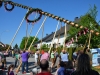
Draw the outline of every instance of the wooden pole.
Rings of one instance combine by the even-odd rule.
[[[89,37],[88,48],[89,49],[90,49],[90,45],[91,37],[91,33],[90,31]]]
[[[27,38],[27,39],[24,50],[25,50],[28,43],[29,38],[31,34],[34,27],[34,24],[32,24],[32,26],[30,30],[30,32]],[[37,16],[37,12],[35,18],[35,20]]]
[[[67,24],[65,22],[65,32],[64,39],[63,50],[64,50],[66,45],[65,44],[66,37],[67,35],[67,31],[66,30]]]
[[[58,41],[56,46],[56,50],[57,50],[59,42],[60,35],[62,26],[62,24],[60,24],[60,31],[58,37]]]
[[[60,22],[58,20],[58,23],[54,34],[53,39],[51,43],[51,44],[50,48],[48,52],[49,54],[53,45],[56,34],[56,33],[58,29],[59,24]]]
[[[44,31],[44,26],[43,24],[42,31],[42,35],[41,40],[40,51],[41,51],[42,46],[42,42]]]
[[[88,42],[88,50],[90,46],[91,35],[91,31],[90,34],[89,34],[84,46],[83,51],[84,49],[84,54],[86,51],[87,46],[86,48],[87,44]]]
[[[29,48],[28,47],[28,51],[30,51],[30,49],[34,42],[37,36],[40,31],[40,30],[45,22],[47,18],[47,16],[46,16],[43,21],[41,25],[36,34],[34,39],[33,39],[31,44]],[[22,61],[16,70],[16,72],[17,74],[22,64]]]
[[[26,37],[25,42],[25,46],[24,51],[26,49],[28,37],[28,24],[26,24]]]

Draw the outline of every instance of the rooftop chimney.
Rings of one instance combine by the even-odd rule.
[[[46,36],[48,35],[47,33]]]
[[[54,33],[53,31],[52,34]]]
[[[75,17],[74,21],[76,21],[78,18],[79,17]]]

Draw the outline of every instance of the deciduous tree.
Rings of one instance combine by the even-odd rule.
[[[20,49],[24,49],[25,47],[26,41],[28,40],[27,45],[26,44],[26,49],[28,49],[32,42],[34,38],[35,38],[35,42],[34,40],[33,44],[37,42],[39,39],[37,38],[33,37],[35,36],[31,36],[30,35],[29,40],[28,37],[23,37],[21,42],[20,45]]]

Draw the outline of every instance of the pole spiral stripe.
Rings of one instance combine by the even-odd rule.
[[[61,21],[59,22],[63,22],[71,25],[77,28],[81,28],[79,29],[86,28],[81,25],[79,25],[76,23],[72,22],[60,17],[54,15],[47,12],[45,12],[41,10],[41,14],[44,15],[48,16],[49,17],[53,17],[51,18]],[[11,1],[11,3],[15,6],[20,7],[24,9],[30,9],[28,10],[34,9],[34,8],[27,6],[21,4],[15,3]],[[93,30],[92,30],[96,35],[100,35],[100,32],[96,32]],[[5,3],[7,1],[3,0],[0,0],[1,1]]]

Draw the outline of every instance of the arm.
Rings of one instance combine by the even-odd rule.
[[[58,72],[59,68],[58,68],[55,73],[55,75],[58,75]]]
[[[32,52],[29,50],[28,48],[28,52]]]

